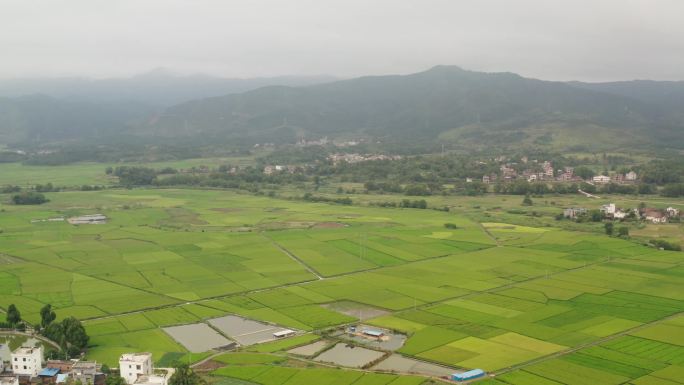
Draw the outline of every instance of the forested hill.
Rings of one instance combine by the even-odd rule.
[[[40,97],[0,99],[0,142],[67,140],[95,140],[124,134],[128,137],[144,137],[146,142],[163,140],[167,142],[216,144],[293,143],[299,138],[368,139],[376,143],[392,143],[395,148],[418,144],[447,144],[453,148],[532,145],[549,147],[558,150],[582,150],[601,151],[623,148],[684,147],[684,107],[682,97],[682,83],[666,82],[611,84],[566,83],[536,80],[509,73],[486,73],[469,71],[453,66],[438,66],[426,71],[409,75],[373,76],[305,86],[268,86],[245,92],[194,100],[160,110],[143,104],[104,100],[80,101]]]
[[[193,101],[170,108],[152,127],[153,133],[165,135],[206,134],[228,136],[262,135],[269,132],[278,137],[297,136],[326,136],[331,137],[363,135],[390,140],[434,140],[486,144],[531,142],[561,145],[581,145],[613,138],[612,145],[650,143],[660,140],[674,146],[682,145],[683,118],[674,111],[666,110],[646,100],[581,87],[565,83],[529,79],[510,73],[485,73],[468,71],[452,66],[437,66],[427,71],[410,75],[365,77],[305,87],[268,87],[244,93]]]

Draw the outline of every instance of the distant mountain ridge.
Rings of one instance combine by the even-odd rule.
[[[317,76],[286,76],[255,78],[225,78],[200,74],[196,75],[177,75],[163,68],[158,68],[151,71],[126,78],[91,79],[74,77],[56,78],[37,78],[0,80],[0,97],[18,97],[35,94],[39,94],[61,99],[77,102],[87,101],[92,102],[119,102],[123,101],[140,103],[152,106],[169,106],[190,100],[243,92],[271,85],[302,86],[337,80],[335,77],[323,75]]]
[[[198,140],[208,144],[229,143],[293,143],[299,138],[371,138],[376,142],[401,144],[436,143],[465,148],[496,146],[506,147],[526,145],[545,146],[561,150],[594,151],[631,147],[645,148],[655,146],[684,149],[684,88],[681,82],[566,83],[525,78],[512,73],[487,73],[465,70],[455,66],[437,66],[426,71],[407,75],[371,76],[299,86],[274,85],[218,96],[200,98],[161,109],[142,102],[130,102],[94,97],[90,100],[42,97],[20,98],[0,98],[0,141],[41,141],[106,137],[117,135],[138,136],[152,143],[156,138],[183,143]],[[156,79],[167,79],[166,73],[144,75],[136,87],[144,88]]]
[[[409,75],[370,76],[304,87],[267,87],[243,93],[191,101],[167,109],[165,114],[150,127],[156,135],[194,135],[199,133],[220,136],[235,137],[273,133],[307,136],[338,136],[361,135],[398,140],[434,140],[481,144],[528,140],[542,144],[549,136],[580,143],[585,132],[594,132],[596,138],[602,138],[606,132],[619,137],[614,141],[662,141],[681,145],[684,120],[674,111],[665,110],[660,106],[643,99],[572,84],[531,79],[510,73],[486,73],[469,71],[453,66],[438,66],[426,71]],[[574,128],[579,127],[577,135],[569,135]]]

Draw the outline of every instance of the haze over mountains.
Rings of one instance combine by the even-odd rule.
[[[0,80],[0,97],[15,97],[38,94],[74,101],[125,101],[142,103],[154,106],[167,106],[195,99],[243,92],[270,85],[301,86],[337,80],[333,77],[324,75],[314,76],[283,76],[245,79],[233,78],[224,78],[200,74],[192,75],[178,75],[167,69],[157,68],[147,72],[127,78],[90,79],[77,77],[57,78],[25,78]]]
[[[639,147],[656,145],[684,148],[684,82],[637,81],[610,83],[551,82],[526,78],[510,73],[485,73],[465,70],[454,66],[438,66],[426,71],[409,75],[376,76],[336,81],[326,77],[235,80],[198,76],[178,78],[159,72],[124,80],[80,81],[83,86],[64,86],[65,81],[48,82],[39,87],[28,82],[0,83],[0,95],[16,96],[20,89],[53,96],[0,98],[0,140],[6,143],[23,143],[110,137],[122,134],[146,137],[201,138],[215,142],[225,141],[291,143],[301,137],[364,138],[390,142],[437,142],[468,146],[526,144],[564,148],[607,149],[623,146]],[[158,107],[179,102],[164,109]]]

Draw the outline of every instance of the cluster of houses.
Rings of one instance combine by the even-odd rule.
[[[70,384],[78,382],[93,385],[106,385],[106,375],[102,371],[102,365],[94,361],[72,360],[50,360],[44,361],[44,352],[42,346],[22,346],[10,353],[8,362],[0,361],[0,385],[35,385]],[[174,374],[174,369],[154,369],[151,353],[128,353],[120,356],[119,365],[120,376],[130,385],[168,385],[169,378]],[[9,349],[5,345],[3,349]]]
[[[518,179],[523,179],[529,182],[542,181],[582,181],[582,179],[574,175],[574,167],[566,167],[561,170],[554,170],[552,163],[545,160],[540,166],[541,170],[537,171],[531,169],[527,169],[520,173],[510,164],[505,164],[500,166],[500,173],[503,181],[510,181]],[[483,175],[482,182],[487,184],[495,182],[499,179],[497,174],[492,173],[488,175]]]
[[[667,207],[666,209],[648,208],[620,209],[613,203],[601,205],[600,210],[604,218],[615,220],[622,220],[632,215],[636,218],[656,224],[666,223],[673,218],[679,218],[681,214],[680,210],[672,207]],[[583,215],[587,214],[587,209],[583,208],[568,208],[564,210],[563,217],[570,219],[575,219]]]
[[[329,155],[327,159],[331,161],[335,165],[342,163],[347,163],[351,164],[369,161],[390,160],[398,160],[402,158],[401,156],[397,155],[371,154],[343,153]]]
[[[506,163],[501,165],[499,174],[494,173],[482,175],[482,182],[487,184],[496,182],[500,177],[502,181],[525,180],[529,182],[546,181],[569,182],[587,182],[596,184],[619,183],[635,183],[638,179],[638,175],[633,170],[625,174],[617,173],[611,173],[608,175],[603,175],[595,176],[589,180],[585,180],[581,177],[575,174],[574,167],[564,167],[558,170],[554,169],[552,162],[544,161],[540,163],[535,160],[529,162],[536,165],[534,169],[530,168],[519,173],[514,166],[518,163]],[[528,163],[527,157],[521,159],[524,164]],[[496,158],[497,161],[501,160],[506,158]],[[473,181],[470,177],[466,181]]]
[[[592,177],[592,182],[596,184],[619,183],[617,184],[626,183],[632,183],[636,182],[638,178],[638,174],[634,171],[630,171],[626,174],[616,173],[612,173],[608,175],[600,175]]]
[[[268,175],[272,175],[278,173],[285,172],[291,174],[302,171],[302,168],[297,166],[291,165],[266,165],[263,170],[263,174]]]

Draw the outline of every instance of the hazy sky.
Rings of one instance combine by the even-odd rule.
[[[125,76],[162,66],[183,73],[200,72],[232,77],[314,74],[330,74],[345,77],[369,74],[407,73],[420,71],[438,64],[455,64],[472,70],[517,72],[526,76],[560,80],[607,80],[640,78],[684,80],[684,0],[292,0],[0,0],[0,77],[53,76],[78,75],[98,77]]]

